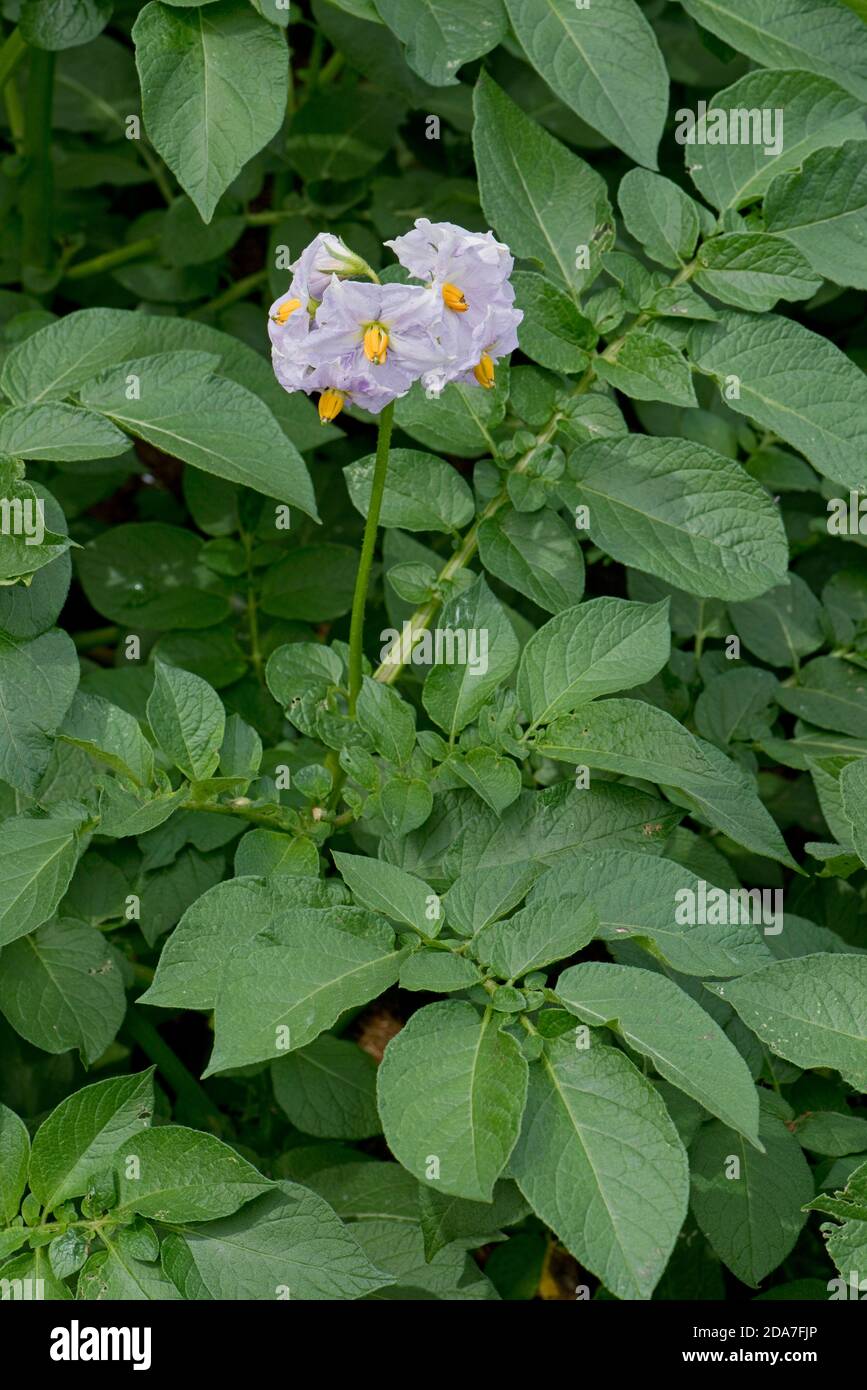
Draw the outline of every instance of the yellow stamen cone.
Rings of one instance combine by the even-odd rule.
[[[456,286],[450,283],[444,283],[442,287],[442,296],[447,308],[455,312],[462,313],[467,311],[469,306],[462,291]]]
[[[345,393],[335,388],[328,388],[319,396],[318,407],[319,418],[322,424],[332,421],[337,417],[343,407],[345,400]]]
[[[489,389],[493,387],[495,383],[495,369],[494,364],[489,354],[484,352],[478,364],[474,367],[473,372],[475,378],[482,387]]]
[[[301,300],[295,298],[282,302],[276,313],[272,316],[273,320],[281,326],[286,323],[292,313],[301,307]]]
[[[375,365],[383,364],[386,359],[389,340],[388,335],[382,325],[374,324],[367,328],[364,335],[364,351],[368,360]]]

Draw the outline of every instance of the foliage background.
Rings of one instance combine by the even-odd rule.
[[[315,0],[283,10],[272,0],[4,0],[0,468],[6,500],[46,505],[43,543],[0,536],[0,1277],[44,1279],[50,1298],[563,1298],[827,1298],[833,1276],[867,1278],[867,980],[864,895],[867,854],[867,582],[862,533],[832,534],[827,502],[867,487],[865,105],[867,34],[861,0],[649,0],[483,0]],[[476,681],[459,668],[379,670],[350,720],[344,696],[349,614],[369,483],[372,421],[351,410],[323,429],[309,400],[281,392],[267,362],[266,305],[287,287],[286,265],[319,230],[336,231],[377,269],[394,265],[382,245],[422,215],[496,233],[516,254],[521,347],[491,392],[453,386],[436,402],[416,388],[398,404],[389,488],[364,640],[372,677],[385,630],[408,619],[488,630],[490,671]],[[784,890],[785,929],[673,923],[675,893],[698,884]],[[783,149],[677,143],[675,113],[719,94],[718,106],[784,111]],[[275,1059],[273,1017],[289,1028],[292,1051]]]

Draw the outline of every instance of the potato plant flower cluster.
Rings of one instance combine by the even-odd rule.
[[[509,280],[515,262],[506,246],[496,241],[491,231],[476,234],[451,223],[419,218],[411,232],[385,243],[394,250],[402,267],[421,284],[381,283],[373,270],[334,234],[319,233],[291,266],[293,276],[288,290],[268,310],[274,372],[285,390],[317,393],[320,421],[333,421],[347,402],[377,415],[419,380],[433,397],[453,380],[494,387],[496,362],[518,347],[517,328],[523,316],[514,306],[514,291]]]

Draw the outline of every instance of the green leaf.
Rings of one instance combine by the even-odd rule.
[[[549,612],[556,613],[579,602],[584,590],[584,560],[576,535],[555,512],[546,507],[536,512],[523,512],[503,508],[493,517],[481,523],[478,536],[480,558],[488,572]]]
[[[511,278],[515,293],[515,307],[525,315],[518,329],[519,346],[526,356],[552,370],[573,373],[583,371],[589,363],[588,348],[593,346],[596,336],[593,326],[579,311],[568,295],[541,275],[518,271]]]
[[[482,72],[474,96],[475,120],[473,142],[482,206],[488,219],[516,256],[535,260],[577,300],[577,293],[595,278],[610,234],[611,212],[605,186],[599,175],[522,112],[486,74]],[[586,258],[575,253],[582,245],[589,251]]]
[[[595,363],[597,375],[623,393],[638,400],[655,400],[683,406],[697,406],[689,364],[675,347],[652,332],[635,327],[627,335],[612,357],[600,356]]]
[[[654,261],[673,269],[679,269],[692,257],[700,230],[698,206],[677,184],[662,176],[640,169],[633,169],[626,174],[619,186],[618,201],[628,230]]]
[[[658,782],[679,789],[692,810],[716,828],[757,853],[793,866],[794,862],[775,823],[759,799],[753,778],[713,745],[696,738],[670,714],[640,701],[611,699],[583,708],[578,714],[556,720],[536,741],[536,750],[558,760]]]
[[[378,807],[392,837],[399,838],[410,833],[425,823],[430,815],[433,807],[433,794],[428,783],[421,778],[396,775],[384,782],[378,796]]]
[[[741,667],[711,678],[695,703],[694,715],[696,730],[700,736],[724,748],[733,740],[749,741],[766,736],[774,715],[769,707],[778,690],[778,682],[770,672],[750,667]]]
[[[54,499],[43,488],[32,486],[17,475],[22,466],[15,462],[0,460],[0,490],[3,500],[3,543],[0,549],[0,617],[3,629],[9,637],[34,636],[51,625],[59,611],[55,602],[43,620],[42,605],[31,599],[32,584],[43,582],[40,572],[57,558],[66,557],[60,573],[67,590],[70,564],[68,557],[69,543],[65,521]],[[37,626],[25,616],[27,606],[41,618]],[[16,618],[16,608],[25,610],[21,617]],[[11,584],[16,579],[23,579],[23,584]],[[52,588],[48,594],[53,600],[54,592]]]
[[[864,140],[850,140],[835,149],[824,149],[813,153],[799,170],[776,177],[767,192],[763,208],[767,230],[781,235],[801,253],[817,275],[826,277],[836,283],[867,290],[867,273],[863,249],[867,235],[867,178],[864,173],[867,150]]]
[[[852,487],[867,487],[865,448],[867,441],[867,389],[862,371],[832,343],[792,320],[774,315],[759,316],[727,313],[723,323],[695,325],[690,334],[690,350],[696,366],[723,386],[734,376],[739,381],[737,396],[726,390],[725,400],[737,413],[751,417],[802,452],[820,473]]]
[[[579,1262],[598,1276],[609,1290],[621,1299],[649,1299],[664,1269],[687,1211],[688,1171],[685,1151],[659,1094],[622,1053],[597,1044],[580,1053],[570,1037],[546,1045],[541,1062],[533,1065],[523,1130],[509,1168],[536,1213],[551,1227]]]
[[[437,937],[442,926],[439,899],[427,883],[402,869],[382,861],[335,851],[333,856],[336,867],[356,900],[373,911],[381,913],[393,921],[410,928],[426,938]]]
[[[118,1149],[114,1164],[118,1187],[117,1215],[121,1216],[133,1213],[156,1220],[174,1223],[205,1220],[230,1215],[245,1203],[269,1190],[274,1185],[230,1147],[211,1135],[177,1125],[165,1125],[142,1131]]]
[[[364,675],[356,709],[356,717],[360,725],[369,735],[377,751],[399,766],[408,761],[415,746],[415,714],[413,708],[399,697],[391,688]]]
[[[201,563],[202,539],[189,531],[160,523],[140,523],[110,527],[78,554],[78,568],[84,592],[98,612],[137,631],[144,627],[155,631],[209,627],[228,615],[229,603],[222,592],[214,592],[217,581]]]
[[[127,437],[110,422],[93,412],[60,402],[51,402],[36,406],[11,407],[0,418],[0,453],[31,460],[73,461],[114,457],[125,452],[130,447]]]
[[[392,449],[389,455],[388,471],[379,525],[413,531],[454,531],[466,526],[474,512],[472,493],[455,469],[433,455],[405,449]],[[343,469],[351,500],[362,516],[367,517],[374,473],[375,455],[368,455]]]
[[[86,820],[84,809],[60,806],[54,814],[47,817],[27,813],[4,820],[0,848],[0,945],[5,946],[33,931],[52,916],[68,887],[77,862],[83,850],[82,838]]]
[[[382,920],[363,914],[351,918],[346,909],[298,910],[263,931],[227,960],[216,1001],[214,1050],[205,1075],[259,1061],[269,1061],[308,1043],[334,1024],[345,1010],[365,1004],[396,982],[406,951],[397,947],[391,929]]]
[[[785,582],[757,599],[729,605],[729,610],[735,631],[749,650],[771,665],[782,667],[798,667],[800,657],[808,655],[824,644],[826,638],[821,605],[807,585],[797,574],[791,572]]]
[[[79,677],[78,659],[72,640],[64,631],[52,630],[28,642],[17,643],[0,632],[0,726],[4,730],[0,746],[0,777],[21,792],[33,794],[51,756],[53,735],[59,726],[74,695]]]
[[[81,385],[81,403],[101,412],[139,438],[204,471],[251,488],[290,504],[318,520],[312,485],[300,454],[286,437],[268,406],[248,388],[211,372],[201,353],[168,353],[134,359]],[[136,379],[138,394],[130,398],[130,378]]]
[[[514,32],[530,61],[558,97],[592,127],[640,163],[655,168],[657,150],[668,108],[668,75],[653,30],[635,0],[606,0],[605,6],[576,7],[572,0],[505,0]]]
[[[509,381],[509,368],[502,362],[497,366],[495,386],[487,390],[481,390],[474,384],[452,383],[446,386],[441,395],[429,398],[420,382],[415,383],[407,394],[396,401],[395,422],[402,430],[427,447],[458,457],[473,457],[491,452],[494,448],[491,432],[504,419]]]
[[[558,489],[569,506],[588,506],[590,538],[615,559],[642,570],[700,597],[752,598],[781,582],[786,572],[788,548],[780,514],[767,493],[740,465],[691,440],[632,435],[579,446],[569,459],[568,470],[573,483],[563,480]]]
[[[867,1120],[859,1118],[855,1114],[817,1111],[809,1113],[798,1125],[796,1132],[798,1140],[802,1147],[810,1152],[837,1157],[863,1153],[867,1148]]]
[[[412,953],[403,964],[399,979],[400,988],[412,991],[420,990],[444,994],[465,989],[481,981],[481,973],[471,961],[462,956],[445,951],[421,949]]]
[[[442,638],[446,658],[431,669],[423,687],[422,700],[425,709],[433,720],[452,737],[476,717],[493,692],[510,674],[518,659],[518,639],[505,610],[480,575],[471,586],[446,603],[438,617],[436,631]],[[446,645],[450,634],[452,639],[451,649]]]
[[[797,678],[798,683],[792,686],[780,685],[776,692],[777,703],[800,718],[823,728],[837,730],[857,738],[867,738],[867,677],[862,669],[836,657],[817,657],[802,669]]]
[[[30,1140],[26,1126],[11,1109],[0,1103],[0,1218],[4,1226],[9,1226],[18,1213],[20,1204],[26,1185],[30,1153]]]
[[[275,1099],[297,1129],[321,1138],[363,1139],[381,1133],[376,1103],[376,1065],[372,1058],[356,1044],[323,1034],[312,1043],[273,1063],[271,1070]]]
[[[365,89],[348,90],[344,87],[313,92],[292,118],[286,145],[289,161],[305,180],[331,179],[336,182],[353,180],[367,173],[384,158],[394,140],[397,126],[403,114],[403,106],[396,101],[386,102],[372,100]]]
[[[58,734],[63,741],[83,749],[99,762],[105,764],[142,787],[152,783],[154,772],[153,751],[134,716],[99,696],[79,690],[75,695]]]
[[[719,1257],[741,1281],[754,1287],[789,1254],[807,1218],[800,1208],[813,1196],[813,1180],[796,1138],[776,1115],[762,1113],[759,1133],[765,1152],[759,1153],[719,1120],[703,1127],[691,1148],[692,1189],[691,1202],[698,1224]]]
[[[659,1073],[757,1146],[759,1115],[758,1096],[746,1063],[715,1021],[691,997],[663,975],[633,967],[589,961],[566,970],[556,983],[556,995],[569,1011],[584,1022],[599,1027],[614,1027],[631,1048],[648,1058]]]
[[[867,1088],[867,955],[817,954],[774,963],[738,981],[716,986],[715,990],[772,1051],[803,1068],[832,1067],[860,1092]]]
[[[507,27],[506,17],[500,0],[479,0],[469,7],[461,0],[375,0],[376,8],[381,18],[406,46],[406,59],[410,67],[426,81],[436,86],[457,84],[456,72],[465,62],[483,55],[495,47],[504,38]]]
[[[779,299],[796,300],[811,297],[821,285],[821,277],[811,272],[811,263],[794,244],[762,233],[730,233],[713,237],[703,243],[697,255],[698,268],[693,278],[697,286],[724,302],[747,310],[760,312],[770,310]]]
[[[596,935],[599,923],[595,910],[585,902],[576,902],[574,898],[557,898],[544,896],[520,909],[512,917],[485,927],[473,940],[472,954],[484,965],[489,967],[497,977],[509,981],[522,979],[529,973],[576,954]]]
[[[113,0],[51,0],[24,0],[20,13],[21,36],[30,46],[49,51],[63,50],[88,43],[102,32],[112,15]]]
[[[379,1109],[388,1146],[401,1163],[420,1180],[434,1182],[438,1191],[471,1200],[492,1201],[494,1185],[506,1165],[518,1137],[526,1093],[527,1065],[514,1039],[499,1030],[497,1017],[489,1011],[483,1016],[468,1002],[449,1001],[429,1005],[418,1011],[388,1045],[379,1069],[377,1088]]]
[[[77,1048],[85,1064],[94,1063],[114,1039],[125,1014],[126,1002],[123,982],[115,959],[101,932],[79,922],[63,919],[45,924],[36,931],[4,947],[0,972],[0,1010],[17,1032],[43,1051],[54,1054]]]
[[[745,206],[761,197],[778,174],[801,166],[812,152],[865,136],[861,104],[834,81],[802,71],[753,71],[709,100],[708,121],[713,122],[715,109],[726,113],[726,130],[733,124],[732,112],[738,112],[735,129],[740,133],[745,118],[739,113],[784,111],[784,139],[773,146],[751,139],[723,144],[685,145],[686,164],[692,180],[707,201],[720,210]],[[746,125],[751,134],[755,123]],[[804,68],[800,62],[790,66]]]
[[[368,1261],[352,1229],[347,1229],[321,1197],[294,1183],[282,1182],[237,1213],[167,1237],[162,1246],[162,1267],[184,1298],[224,1300],[343,1300],[359,1298],[391,1283],[391,1278]]]
[[[753,924],[736,919],[724,924],[683,923],[677,909],[682,891],[690,891],[697,902],[701,880],[689,870],[667,858],[653,857],[631,849],[574,851],[559,858],[530,893],[528,906],[546,899],[562,903],[570,898],[591,904],[599,917],[598,936],[612,942],[633,940],[682,974],[710,977],[740,976],[770,963],[770,952]]]
[[[171,1008],[209,1010],[214,1008],[222,969],[232,950],[246,943],[289,911],[301,907],[323,908],[341,901],[342,889],[336,884],[327,884],[318,879],[279,875],[266,883],[251,877],[241,877],[222,882],[207,890],[184,914],[162,951],[153,983],[139,1002]]]
[[[545,724],[557,716],[574,711],[595,698],[648,682],[667,662],[671,649],[667,599],[651,606],[603,596],[567,610],[545,624],[531,638],[522,653],[517,682],[518,702],[534,726]]]
[[[279,31],[259,18],[243,0],[222,0],[218,7],[204,6],[187,13],[152,2],[141,11],[133,27],[145,125],[149,138],[208,223],[222,194],[243,167],[280,129],[286,107],[288,71],[285,42]],[[254,102],[249,99],[251,89],[257,94]]]
[[[855,15],[840,4],[816,6],[813,0],[792,0],[782,7],[773,0],[680,0],[688,14],[700,24],[739,52],[744,53],[761,65],[770,68],[795,68],[832,77],[861,100],[867,97],[867,66],[862,55],[863,25]]]
[[[441,1194],[433,1187],[421,1186],[419,1190],[420,1221],[424,1237],[426,1259],[432,1260],[439,1251],[458,1241],[462,1248],[474,1249],[493,1241],[506,1239],[499,1227],[517,1224],[528,1212],[528,1206],[515,1184],[507,1181],[501,1181],[495,1186],[492,1203],[471,1202]]]
[[[347,546],[325,543],[320,545],[298,546],[279,563],[268,568],[262,588],[261,602],[262,610],[272,616],[316,622],[342,616],[351,609],[358,552]]]
[[[29,1179],[32,1192],[49,1211],[54,1210],[61,1202],[85,1194],[92,1178],[104,1170],[119,1147],[137,1141],[136,1137],[150,1124],[154,1105],[153,1072],[153,1068],[139,1074],[108,1079],[85,1087],[66,1098],[39,1127],[33,1142]]]
[[[225,729],[225,711],[218,695],[206,682],[189,672],[157,662],[155,666],[154,685],[147,704],[148,721],[160,747],[180,771],[192,781],[205,780],[216,770]]]
[[[109,1249],[97,1252],[91,1256],[82,1270],[77,1284],[76,1298],[83,1301],[180,1300],[180,1293],[157,1265],[135,1258],[123,1249],[120,1241],[123,1231],[119,1231],[109,1242]]]
[[[498,815],[517,798],[522,788],[521,770],[510,758],[498,756],[492,748],[481,746],[469,750],[464,757],[452,758],[449,763],[451,770],[477,794]]]
[[[492,874],[482,869],[468,869],[456,879],[443,900],[449,923],[453,930],[463,936],[473,936],[483,928],[507,914],[521,901],[531,886],[543,871],[542,866],[529,860],[502,863],[499,873]]]
[[[844,766],[839,776],[839,789],[842,800],[842,809],[852,829],[852,841],[863,863],[867,865],[867,758],[858,758]]]

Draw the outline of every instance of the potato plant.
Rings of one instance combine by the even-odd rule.
[[[56,1300],[825,1300],[867,1297],[867,388],[866,10],[862,0],[168,0],[3,0],[0,356],[0,1292]]]

